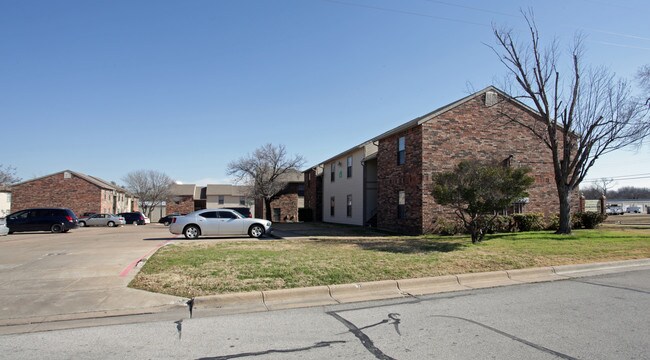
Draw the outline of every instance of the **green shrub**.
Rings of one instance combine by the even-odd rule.
[[[512,217],[514,221],[516,231],[524,232],[531,231],[537,231],[545,229],[544,219],[544,215],[540,213],[527,213],[525,214],[514,214]]]
[[[465,229],[458,222],[454,221],[450,221],[443,218],[438,218],[433,226],[432,232],[437,234],[444,235],[455,235],[459,234],[464,233]]]
[[[583,226],[582,221],[582,217],[580,214],[582,213],[576,212],[578,213],[573,213],[571,216],[571,228],[574,229],[581,229]]]
[[[493,233],[501,233],[514,232],[515,228],[515,224],[513,218],[510,216],[497,216],[493,221],[488,228],[487,232],[492,234]]]
[[[554,214],[547,219],[546,224],[546,230],[558,230],[559,228],[559,216],[558,214]]]
[[[580,219],[580,225],[586,229],[594,229],[606,219],[608,215],[601,214],[597,212],[580,212],[574,214],[574,218],[575,217]],[[576,228],[578,227],[573,227]]]

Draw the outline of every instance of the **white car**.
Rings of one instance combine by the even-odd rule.
[[[254,238],[258,238],[271,231],[271,222],[267,220],[255,218],[247,218],[235,211],[227,209],[206,209],[193,212],[183,216],[178,216],[174,217],[169,228],[170,233],[178,235],[182,234],[188,239],[195,239],[201,236],[228,235],[248,235]]]
[[[126,224],[124,217],[119,216],[111,214],[107,214],[95,214],[78,220],[79,227],[92,226],[104,226],[113,227]]]

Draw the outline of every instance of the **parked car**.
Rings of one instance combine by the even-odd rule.
[[[200,236],[229,235],[244,235],[248,234],[251,237],[258,238],[271,231],[271,222],[263,219],[251,218],[247,218],[235,211],[228,209],[205,209],[192,212],[184,216],[178,216],[174,217],[170,226],[169,231],[173,234],[179,235],[182,234],[188,239],[194,239]]]
[[[628,206],[626,210],[627,213],[641,213],[641,207],[637,206]]]
[[[223,209],[228,209],[236,211],[242,215],[243,215],[243,217],[251,218],[253,217],[249,207],[227,207]]]
[[[126,224],[130,224],[145,225],[146,223],[145,216],[140,212],[122,212],[124,213],[119,213],[116,215],[123,217],[125,220]]]
[[[65,208],[32,208],[14,212],[6,217],[6,226],[9,228],[8,233],[28,231],[50,231],[54,233],[68,232],[70,230],[78,227],[78,219],[72,210]]]
[[[624,213],[623,208],[620,206],[609,206],[606,210],[606,214],[611,215],[623,215]]]
[[[162,224],[165,226],[169,226],[172,222],[173,218],[177,216],[181,216],[181,214],[177,214],[171,214],[166,216],[159,219],[158,223]]]
[[[82,218],[78,220],[79,226],[83,227],[86,226],[104,226],[113,227],[126,224],[124,217],[111,214],[95,214],[88,217]]]

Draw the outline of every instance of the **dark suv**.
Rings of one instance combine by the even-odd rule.
[[[124,213],[119,213],[116,215],[124,217],[126,224],[131,224],[144,225],[146,224],[144,215],[140,212],[122,212]]]
[[[66,208],[33,208],[19,211],[11,214],[6,217],[6,225],[9,229],[9,234],[16,232],[33,231],[50,231],[54,233],[68,232],[71,229],[78,228],[78,220],[74,212]]]

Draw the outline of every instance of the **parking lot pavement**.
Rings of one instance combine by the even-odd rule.
[[[0,318],[0,325],[31,324],[36,327],[40,323],[74,317],[78,318],[147,311],[154,309],[178,306],[184,300],[173,296],[150,293],[126,287],[137,271],[137,267],[142,264],[139,260],[145,258],[160,247],[176,240],[164,227],[155,223],[144,226],[125,226],[114,228],[81,228],[62,234],[40,232],[11,234],[0,238]]]

